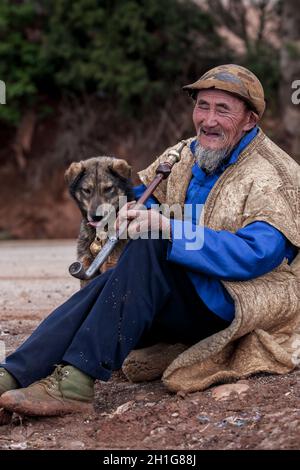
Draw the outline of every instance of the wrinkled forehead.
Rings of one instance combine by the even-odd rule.
[[[231,107],[236,107],[240,108],[244,105],[244,101],[238,97],[229,92],[224,91],[212,88],[210,89],[202,89],[198,91],[196,102],[202,101],[202,100],[210,104],[225,104]]]

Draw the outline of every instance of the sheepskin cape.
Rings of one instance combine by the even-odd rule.
[[[286,258],[279,267],[264,275],[248,281],[222,282],[234,300],[235,306],[235,318],[226,329],[207,338],[190,347],[177,347],[176,354],[170,356],[170,364],[164,362],[164,344],[157,348],[156,354],[147,353],[147,349],[132,352],[122,366],[126,376],[133,381],[152,379],[151,370],[155,369],[157,375],[161,372],[164,384],[172,391],[195,391],[202,390],[215,383],[246,377],[256,372],[286,373],[294,369],[300,362],[300,252],[289,266]],[[226,230],[234,233],[239,229],[255,221],[264,221],[279,229],[298,249],[300,247],[300,167],[295,161],[266,136],[260,129],[257,135],[239,156],[237,161],[224,171],[212,189],[204,206],[202,223],[213,230]],[[177,203],[184,204],[187,189],[192,175],[191,170],[195,160],[188,144],[183,150],[180,161],[175,164],[168,179],[162,182],[154,193],[159,202],[171,205]],[[139,173],[140,180],[147,186],[153,179],[158,163],[164,161],[170,148],[147,168]]]

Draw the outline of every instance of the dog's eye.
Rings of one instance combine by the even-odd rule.
[[[86,187],[82,187],[81,189],[84,194],[89,195],[91,194],[91,189]]]
[[[105,188],[104,187],[104,191],[107,193],[111,192],[114,188],[114,186],[109,186]]]

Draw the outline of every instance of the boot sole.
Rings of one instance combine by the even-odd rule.
[[[21,415],[36,416],[62,416],[68,414],[73,414],[82,413],[89,414],[94,411],[93,405],[90,403],[76,402],[75,400],[69,401],[64,400],[64,402],[52,404],[37,401],[35,402],[31,401],[23,400],[17,404],[11,397],[6,397],[1,397],[2,401],[1,406],[7,411],[14,412]]]

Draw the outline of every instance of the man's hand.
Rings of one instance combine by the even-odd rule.
[[[120,233],[126,230],[127,224],[129,223],[127,230],[129,238],[136,239],[149,232],[154,234],[160,231],[162,232],[164,238],[170,238],[170,220],[155,210],[146,210],[144,207],[133,209],[133,206],[136,205],[136,201],[131,201],[123,206],[120,210],[115,225],[115,229]]]

